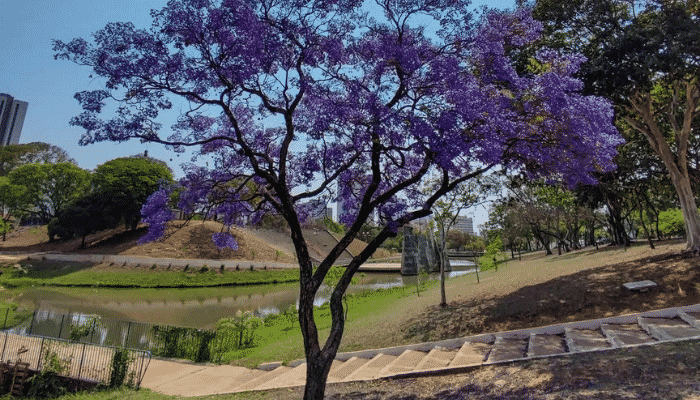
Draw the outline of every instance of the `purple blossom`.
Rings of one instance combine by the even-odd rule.
[[[226,232],[217,232],[212,235],[212,239],[215,244],[219,250],[223,249],[228,248],[235,251],[239,249],[238,243],[235,239],[230,233]]]
[[[137,243],[142,244],[155,241],[164,237],[168,222],[172,219],[173,213],[169,206],[169,199],[172,189],[168,188],[161,188],[150,195],[142,207],[141,212],[143,222],[149,225],[148,233],[140,238]]]

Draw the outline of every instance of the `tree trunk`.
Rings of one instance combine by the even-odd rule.
[[[639,209],[640,224],[641,224],[646,236],[648,240],[649,245],[651,249],[655,249],[655,247],[652,240],[650,232],[648,230],[644,221],[643,210],[641,206],[641,202],[638,201]]]
[[[680,176],[674,179],[672,173],[672,180],[678,194],[681,208],[684,218],[686,233],[686,249],[695,253],[700,253],[700,218],[688,177]]]
[[[440,291],[441,297],[440,306],[444,308],[447,306],[445,284],[445,271],[447,259],[445,236],[445,228],[443,225],[440,230],[441,237],[440,240],[441,241],[440,246]]]
[[[700,87],[696,81],[674,83],[672,103],[666,108],[665,120],[670,123],[675,142],[677,153],[673,152],[664,134],[656,120],[656,111],[651,94],[647,92],[636,92],[630,100],[631,107],[640,117],[641,121],[629,117],[625,119],[630,125],[645,135],[653,150],[662,160],[669,174],[678,195],[686,229],[686,250],[695,253],[700,253],[700,217],[692,190],[687,163],[687,153],[689,137],[691,133],[693,122],[698,113],[698,103],[700,99]],[[678,127],[677,108],[683,108],[683,125]],[[681,104],[680,95],[685,92],[685,104]]]

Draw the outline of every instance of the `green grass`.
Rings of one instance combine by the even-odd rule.
[[[18,310],[18,304],[13,302],[5,301],[0,301],[0,324],[4,324],[4,328],[5,327],[11,327],[17,325],[31,316],[32,312],[28,310]],[[3,325],[0,325],[1,328]]]
[[[202,272],[198,269],[193,271],[169,271],[141,270],[109,271],[95,270],[86,265],[43,262],[44,266],[34,262],[33,264],[25,263],[26,272],[7,265],[1,267],[0,285],[7,288],[17,288],[31,286],[62,286],[87,287],[142,288],[176,288],[229,286],[292,282],[299,281],[299,271],[294,269],[284,270],[225,271],[223,274],[216,270]]]
[[[262,363],[267,362],[279,361],[286,362],[298,359],[304,358],[303,340],[298,322],[290,323],[282,314],[266,317],[264,326],[256,331],[256,339],[255,346],[225,353],[221,362],[253,368]],[[415,287],[391,288],[374,291],[367,291],[348,296],[349,311],[345,331],[360,327],[369,316],[374,316],[393,311],[399,302],[411,301],[410,296],[415,296]],[[323,344],[330,332],[332,319],[329,306],[327,302],[324,306],[315,308],[314,316],[319,333],[319,337]],[[341,343],[340,352],[359,350],[359,348],[351,348]],[[430,282],[427,286],[435,286],[437,282]],[[428,288],[422,287],[421,293]],[[360,329],[373,329],[365,327]]]

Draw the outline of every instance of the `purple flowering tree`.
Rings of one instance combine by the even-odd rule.
[[[553,176],[571,184],[593,181],[590,173],[612,169],[616,146],[622,142],[612,123],[613,110],[607,101],[578,94],[582,84],[571,76],[584,59],[543,50],[536,58],[537,72],[520,76],[512,66],[511,55],[538,37],[540,26],[524,9],[511,13],[489,13],[477,22],[471,20],[466,0],[377,0],[370,19],[362,0],[275,1],[271,0],[172,0],[161,11],[152,11],[152,29],[138,29],[129,23],[112,23],[94,34],[93,43],[80,39],[54,42],[55,57],[91,67],[93,73],[106,79],[105,89],[75,94],[85,111],[70,122],[85,129],[81,145],[102,141],[124,141],[132,138],[165,144],[179,150],[192,145],[215,161],[212,170],[190,167],[180,201],[193,207],[205,200],[216,199],[214,213],[227,215],[226,224],[238,223],[244,214],[255,219],[265,212],[276,212],[288,222],[300,269],[299,317],[307,361],[306,399],[322,399],[329,370],[340,344],[345,322],[342,298],[356,271],[387,238],[395,236],[399,228],[412,220],[429,215],[435,202],[459,185],[498,166],[534,176]],[[331,295],[332,328],[326,343],[320,343],[313,315],[313,299],[330,268],[376,209],[385,227],[352,259]],[[347,233],[315,269],[301,228],[310,200],[342,198]],[[167,134],[157,119],[160,113],[173,107],[172,98],[190,105]],[[156,232],[163,226],[162,195],[158,193],[144,210]],[[99,117],[107,100],[117,104],[117,112],[109,119]],[[439,29],[433,34],[417,22],[431,19]],[[223,234],[213,238],[219,246],[234,245]],[[428,181],[434,185],[430,194],[420,191]]]

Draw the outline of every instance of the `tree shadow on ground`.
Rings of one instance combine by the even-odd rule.
[[[700,303],[700,269],[697,258],[690,257],[686,254],[666,253],[655,256],[586,270],[535,285],[523,287],[505,296],[457,301],[453,301],[445,308],[433,306],[420,316],[409,321],[406,325],[407,338],[420,341],[438,340],[490,332],[495,332],[527,328],[567,322],[585,320],[671,307]],[[632,292],[622,287],[623,283],[643,280],[652,280],[659,286],[646,292]]]

